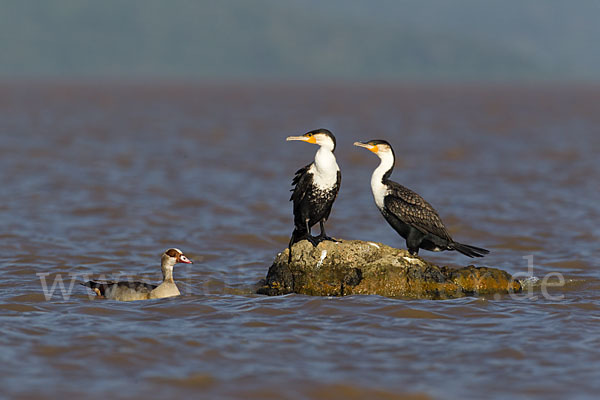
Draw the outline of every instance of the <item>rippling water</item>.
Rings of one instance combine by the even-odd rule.
[[[0,235],[0,395],[23,398],[56,397],[110,397],[303,398],[594,398],[600,389],[600,272],[597,259],[600,235],[600,88],[538,87],[348,87],[23,84],[0,86],[0,213],[2,224]],[[292,295],[274,298],[253,295],[253,285],[264,276],[276,253],[286,246],[292,227],[289,187],[293,172],[313,159],[315,146],[285,142],[285,137],[319,127],[331,128],[338,139],[337,157],[343,174],[342,187],[327,228],[334,237],[380,241],[397,247],[405,245],[379,215],[370,196],[369,177],[379,160],[351,144],[356,140],[389,139],[399,158],[393,178],[420,193],[437,208],[456,239],[490,249],[492,253],[477,263],[540,279],[529,291],[517,297],[472,298],[438,301],[393,299],[374,296],[320,298]],[[128,303],[89,299],[86,289],[76,284],[88,275],[159,281],[159,255],[170,246],[180,247],[196,264],[175,269],[183,297]],[[429,260],[450,265],[464,265],[470,261],[454,253],[422,253]],[[542,291],[541,280],[560,285],[560,277],[549,273],[561,273],[565,284]],[[48,300],[41,281],[56,289]]]

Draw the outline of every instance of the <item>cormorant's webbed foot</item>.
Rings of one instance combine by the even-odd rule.
[[[318,237],[314,237],[314,236],[309,235],[302,239],[305,239],[311,243],[314,247],[316,247],[320,241],[319,242]]]
[[[297,238],[296,239],[293,243],[297,243],[303,240],[307,240],[308,241],[315,247],[317,246],[320,241],[319,242],[318,237],[315,237],[309,234],[307,234]]]
[[[322,219],[320,222],[320,231],[321,231],[320,235],[315,238],[318,242],[319,243],[323,241],[330,241],[337,242],[336,240],[328,236],[327,235],[325,231],[324,222]]]
[[[416,256],[414,257],[418,256],[419,249],[418,247],[416,248],[410,248],[409,246],[408,251],[411,256]]]
[[[404,256],[402,258],[406,261],[412,264],[420,264],[422,261],[419,259],[418,254],[419,249],[418,247],[414,248],[408,248],[409,255],[408,257]]]
[[[337,242],[336,240],[326,235],[321,234],[318,236],[314,238],[317,240],[318,244],[319,243],[323,241],[330,241]]]

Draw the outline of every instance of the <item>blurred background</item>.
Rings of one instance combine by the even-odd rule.
[[[154,0],[0,0],[0,398],[128,398],[291,399],[596,399],[600,390],[600,336],[598,326],[600,307],[600,191],[600,1],[594,0],[222,0],[218,1]],[[369,240],[404,249],[406,242],[389,227],[373,203],[369,179],[379,159],[352,144],[355,140],[386,139],[393,145],[397,159],[392,179],[418,192],[437,209],[455,240],[491,250],[484,259],[471,260],[455,252],[420,252],[420,257],[440,265],[496,267],[521,276],[531,290],[517,296],[473,297],[439,301],[361,296],[336,298],[293,295],[270,297],[255,295],[255,284],[264,277],[276,254],[286,248],[294,224],[289,190],[294,172],[313,160],[317,146],[284,140],[323,126],[337,137],[336,158],[342,172],[342,185],[327,225],[327,233],[336,238]],[[182,297],[127,303],[90,299],[88,290],[77,283],[90,277],[160,282],[160,254],[169,247],[180,247],[195,264],[174,269]],[[544,294],[540,282],[551,273],[559,273],[565,281]],[[55,292],[52,298],[44,296],[40,275]]]
[[[78,78],[235,80],[418,81],[547,81],[551,80],[596,81],[600,78],[600,23],[600,3],[594,0],[567,2],[560,0],[509,0],[503,1],[447,0],[330,0],[325,2],[316,0],[234,0],[212,1],[173,0],[122,1],[56,0],[42,2],[29,0],[5,0],[0,5],[0,78]]]

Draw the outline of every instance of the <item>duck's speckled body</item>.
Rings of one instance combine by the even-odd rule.
[[[122,301],[126,301],[143,300],[179,296],[180,292],[173,279],[173,268],[175,264],[180,263],[190,264],[193,262],[185,256],[181,250],[174,248],[170,248],[161,256],[161,266],[163,277],[163,281],[160,285],[156,285],[139,282],[123,281],[118,282],[102,281],[89,281],[81,284],[92,289],[98,297]]]

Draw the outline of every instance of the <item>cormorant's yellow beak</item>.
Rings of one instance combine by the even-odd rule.
[[[286,141],[304,141],[312,144],[316,144],[317,143],[315,138],[314,135],[308,136],[304,135],[302,136],[290,136],[286,138]]]
[[[377,153],[378,151],[378,146],[376,145],[372,145],[368,143],[359,142],[355,142],[354,145],[359,147],[363,147],[373,152],[373,153]]]

